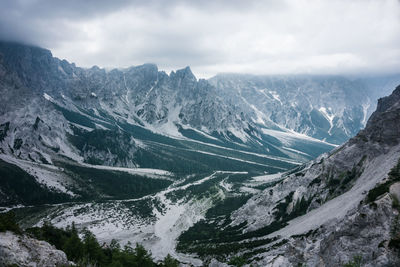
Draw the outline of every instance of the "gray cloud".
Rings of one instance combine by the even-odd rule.
[[[355,0],[351,1],[337,0],[325,1],[291,0],[248,1],[232,0],[202,1],[198,0],[190,1],[177,0],[163,1],[94,0],[90,1],[66,0],[17,0],[13,1],[2,1],[0,11],[0,38],[34,44],[48,48],[57,56],[87,67],[94,65],[109,67],[124,67],[150,62],[158,64],[161,69],[170,70],[190,65],[197,76],[208,77],[219,72],[243,72],[259,74],[280,73],[321,73],[394,72],[400,70],[400,2],[396,0]]]

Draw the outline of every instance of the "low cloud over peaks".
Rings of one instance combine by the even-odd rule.
[[[34,44],[50,49],[56,57],[64,58],[81,66],[125,67],[149,62],[156,63],[160,68],[168,71],[190,65],[197,77],[208,77],[220,72],[239,72],[259,74],[288,73],[325,73],[394,72],[400,70],[400,1],[395,0],[347,1],[308,1],[304,0],[288,1],[133,1],[50,1],[38,0],[34,1],[21,0],[4,2],[0,11],[0,39]]]

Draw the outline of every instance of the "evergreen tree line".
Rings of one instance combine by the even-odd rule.
[[[53,245],[58,249],[64,251],[68,259],[80,266],[92,266],[101,267],[105,266],[116,267],[178,267],[180,263],[169,255],[161,262],[154,262],[151,253],[146,250],[143,246],[138,244],[134,247],[129,243],[122,248],[116,240],[112,240],[110,244],[106,244],[100,245],[94,234],[87,230],[82,231],[82,237],[81,239],[74,223],[65,229],[57,228],[46,222],[42,227],[27,228],[25,232],[21,230],[15,220],[15,216],[13,212],[0,213],[0,232],[8,231],[12,231],[17,234],[26,234],[37,239],[45,241]]]

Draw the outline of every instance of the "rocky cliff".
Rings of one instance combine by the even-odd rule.
[[[298,168],[280,175],[267,175],[254,178],[254,182],[258,181],[264,189],[250,198],[245,204],[232,212],[229,218],[219,217],[211,217],[190,229],[181,236],[179,248],[187,252],[196,252],[218,267],[216,260],[234,262],[239,259],[252,265],[261,266],[341,266],[347,263],[359,262],[364,266],[395,266],[399,265],[399,231],[400,145],[400,85],[390,96],[380,99],[377,108],[362,131],[343,145]],[[209,236],[197,233],[202,231],[210,231]]]
[[[9,231],[0,233],[0,266],[12,266],[14,265],[23,267],[30,266],[41,266],[45,267],[58,266],[66,266],[70,264],[64,252],[56,249],[55,247],[46,242],[31,238],[25,235],[18,235]]]
[[[276,220],[277,208],[282,203],[286,205],[283,211],[283,217],[291,215],[299,199],[306,199],[309,206],[305,205],[304,215],[288,221],[288,225],[277,231],[270,234],[269,237],[276,237],[284,243],[278,246],[268,245],[266,251],[253,258],[254,261],[265,266],[296,266],[301,263],[310,266],[339,266],[349,262],[360,261],[363,266],[396,266],[400,263],[399,254],[399,215],[400,157],[400,86],[398,86],[390,96],[380,99],[376,110],[372,115],[365,128],[358,135],[342,146],[316,160],[303,170],[283,178],[281,183],[265,191],[252,199],[243,207],[233,214],[237,224],[246,219],[250,228],[257,228]]]

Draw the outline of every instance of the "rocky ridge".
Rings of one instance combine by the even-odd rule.
[[[400,86],[398,86],[391,95],[379,100],[377,109],[372,115],[365,129],[347,143],[330,153],[321,156],[302,170],[282,178],[281,183],[255,196],[232,215],[234,224],[239,224],[245,220],[248,226],[247,231],[255,230],[277,220],[277,209],[282,202],[285,207],[282,217],[290,215],[299,199],[308,199],[304,215],[288,221],[288,225],[280,230],[269,235],[269,237],[277,236],[284,241],[281,246],[266,245],[263,253],[257,254],[253,263],[265,266],[296,266],[303,263],[309,266],[339,266],[356,258],[361,260],[363,266],[396,266],[400,262],[398,256],[399,215],[398,202],[400,179],[400,102]]]
[[[56,266],[67,266],[70,264],[64,252],[56,249],[55,247],[44,241],[40,241],[25,235],[18,235],[9,231],[0,233],[0,265],[5,266],[17,265],[22,267],[29,266],[41,266],[45,267]]]
[[[267,125],[273,123],[306,135],[337,144],[341,144],[358,133],[365,125],[366,121],[375,108],[375,100],[390,93],[393,87],[400,83],[400,77],[395,75],[367,78],[315,75],[289,75],[263,76],[232,74],[220,74],[210,79],[211,84],[217,87],[221,95],[228,99],[233,99],[251,117],[254,122]]]

